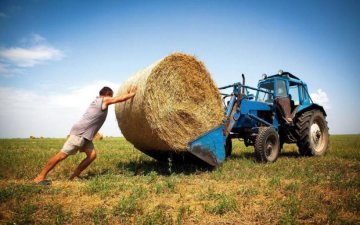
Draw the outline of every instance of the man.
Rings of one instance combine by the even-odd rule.
[[[40,173],[34,180],[35,183],[46,185],[51,183],[45,179],[47,175],[57,164],[57,163],[63,160],[69,156],[77,153],[77,151],[83,152],[86,154],[86,158],[81,162],[69,179],[72,180],[76,177],[79,177],[80,173],[88,167],[96,158],[96,154],[92,140],[105,121],[107,114],[109,105],[125,101],[134,97],[136,92],[137,87],[130,87],[127,92],[128,93],[117,97],[113,97],[113,91],[108,87],[104,87],[99,91],[99,96],[92,102],[83,116],[71,129],[69,138],[68,138],[60,152],[51,158],[49,160]]]

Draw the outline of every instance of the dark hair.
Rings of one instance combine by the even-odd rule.
[[[113,94],[113,90],[110,88],[105,86],[105,87],[102,88],[99,93],[100,96],[112,96]]]

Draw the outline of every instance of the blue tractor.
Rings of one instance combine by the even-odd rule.
[[[250,87],[245,85],[245,78],[242,74],[243,82],[234,84],[219,88],[222,91],[232,88],[232,92],[229,94],[222,93],[224,102],[225,118],[221,125],[195,139],[188,144],[188,151],[202,160],[213,166],[218,166],[224,161],[226,157],[230,156],[232,151],[232,139],[237,138],[243,140],[246,146],[254,146],[256,159],[260,162],[273,162],[277,160],[284,143],[293,143],[297,144],[300,154],[304,156],[319,156],[324,155],[328,147],[329,135],[326,117],[326,113],[323,107],[317,104],[313,103],[308,91],[307,85],[297,77],[288,72],[279,71],[277,75],[265,76],[260,80],[257,88]],[[249,90],[253,90],[257,94],[249,94]]]

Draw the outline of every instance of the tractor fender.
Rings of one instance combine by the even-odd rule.
[[[323,107],[315,103],[314,103],[310,105],[305,107],[300,107],[298,111],[296,112],[296,116],[294,117],[296,117],[306,111],[312,110],[316,109],[321,111],[324,115],[324,116],[328,116],[327,115]]]

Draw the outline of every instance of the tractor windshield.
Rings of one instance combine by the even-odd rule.
[[[261,102],[265,102],[272,103],[273,101],[273,95],[266,92],[275,93],[274,92],[274,82],[273,81],[269,82],[264,82],[258,85],[260,86],[257,88],[263,91],[257,91],[257,95],[256,100]],[[263,92],[264,90],[265,92]]]

